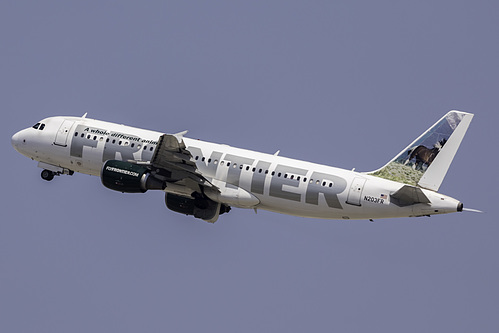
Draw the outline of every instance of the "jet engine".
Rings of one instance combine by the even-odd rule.
[[[101,180],[103,185],[108,188],[117,191],[125,193],[143,193],[149,190],[162,190],[164,186],[163,182],[150,174],[149,169],[145,166],[117,160],[107,160],[103,166],[101,173]]]
[[[170,193],[165,193],[165,204],[170,210],[187,215],[192,215],[196,218],[202,219],[208,222],[214,223],[218,218],[219,215],[230,211],[230,207],[226,205],[216,202],[201,194],[194,192],[191,198]]]
[[[143,193],[149,190],[165,190],[165,201],[167,208],[176,212],[196,217],[212,223],[216,221],[219,215],[230,211],[230,206],[213,200],[201,193],[189,191],[187,187],[165,182],[155,177],[146,166],[118,160],[109,160],[105,162],[101,171],[101,180],[103,185],[108,188],[117,191],[125,193]],[[186,195],[181,195],[170,192],[173,190],[181,194],[180,187]]]

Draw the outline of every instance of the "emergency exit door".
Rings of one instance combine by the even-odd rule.
[[[357,177],[356,177],[351,184],[347,198],[347,203],[352,205],[361,206],[361,196],[366,180],[365,178]]]

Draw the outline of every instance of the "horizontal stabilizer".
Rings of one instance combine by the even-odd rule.
[[[405,185],[396,192],[390,195],[390,199],[391,203],[401,207],[407,206],[419,203],[430,203],[430,201],[420,188],[415,187],[407,185]]]

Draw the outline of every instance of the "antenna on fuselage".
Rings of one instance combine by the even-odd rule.
[[[86,112],[81,118],[83,119],[86,118],[87,114]]]

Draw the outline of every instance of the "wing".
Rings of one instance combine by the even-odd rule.
[[[156,177],[165,179],[166,181],[185,186],[196,192],[202,192],[200,187],[206,187],[214,189],[219,189],[202,175],[197,168],[195,163],[191,160],[192,155],[188,150],[183,140],[183,135],[187,132],[183,132],[176,134],[163,134],[159,139],[158,144],[153,154],[151,162],[152,171]]]

